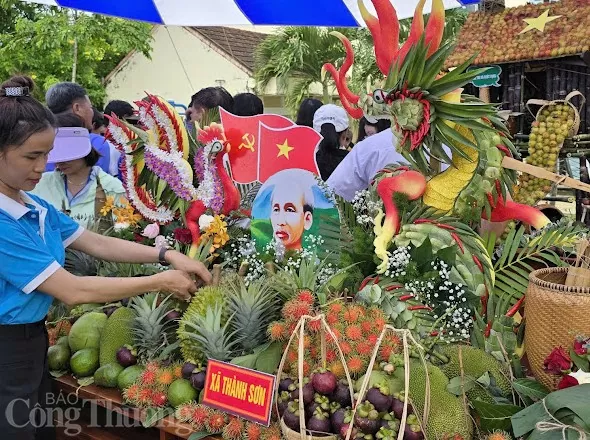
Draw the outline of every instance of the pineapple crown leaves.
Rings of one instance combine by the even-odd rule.
[[[237,347],[240,341],[236,337],[237,333],[235,330],[230,332],[230,325],[235,316],[235,314],[230,317],[222,328],[223,307],[216,303],[214,307],[209,306],[204,316],[195,316],[193,320],[185,322],[185,328],[180,337],[196,340],[202,347],[203,352],[208,359],[214,359],[222,361],[229,361],[234,355]]]
[[[268,280],[260,280],[250,283],[247,287],[242,277],[234,277],[225,285],[229,311],[233,317],[230,327],[235,333],[240,344],[245,351],[250,351],[266,341],[266,329],[278,313],[280,305],[276,297],[275,292]]]

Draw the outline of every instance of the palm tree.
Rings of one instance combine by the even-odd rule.
[[[280,29],[275,33],[268,36],[258,47],[256,53],[256,66],[254,75],[257,85],[261,89],[265,88],[271,80],[276,78],[277,84],[286,94],[286,107],[292,110],[296,109],[303,98],[307,96],[311,85],[315,83],[321,83],[324,102],[331,102],[331,80],[328,75],[322,82],[321,75],[321,68],[325,63],[342,60],[344,56],[344,50],[340,41],[329,33],[336,30],[350,37],[355,33],[356,29],[343,28],[296,27],[291,26]]]

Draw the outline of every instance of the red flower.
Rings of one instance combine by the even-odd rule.
[[[173,233],[174,239],[180,243],[184,244],[188,244],[192,243],[192,235],[189,229],[182,228],[178,228],[173,231]]]
[[[143,243],[145,241],[146,237],[145,237],[140,234],[136,232],[134,232],[134,241],[138,243]]]
[[[224,133],[223,127],[217,123],[212,123],[207,127],[205,127],[199,130],[198,135],[198,141],[205,145],[217,140],[225,144],[226,139]]]
[[[560,381],[558,385],[559,390],[579,385],[578,380],[570,375],[565,375]]]
[[[586,345],[586,341],[582,339],[576,338],[574,341],[574,350],[577,355],[583,356],[587,354],[587,350],[585,346]]]
[[[554,374],[562,374],[570,370],[572,366],[572,362],[570,357],[568,353],[561,346],[554,349],[552,353],[545,359],[544,366],[545,371]]]

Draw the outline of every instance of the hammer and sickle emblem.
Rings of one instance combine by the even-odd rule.
[[[239,145],[238,149],[242,149],[243,148],[248,149],[254,152],[254,148],[255,140],[254,136],[251,134],[247,133],[242,136],[242,138],[244,142]]]

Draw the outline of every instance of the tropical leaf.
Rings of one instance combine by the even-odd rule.
[[[567,223],[548,227],[533,237],[525,236],[524,227],[511,230],[503,244],[496,252],[497,260],[494,265],[496,280],[493,292],[502,305],[501,309],[496,311],[504,314],[513,305],[520,300],[527,290],[529,274],[534,270],[532,263],[539,263],[546,267],[566,265],[564,261],[558,256],[554,249],[562,249],[574,246],[583,228],[577,225]]]

